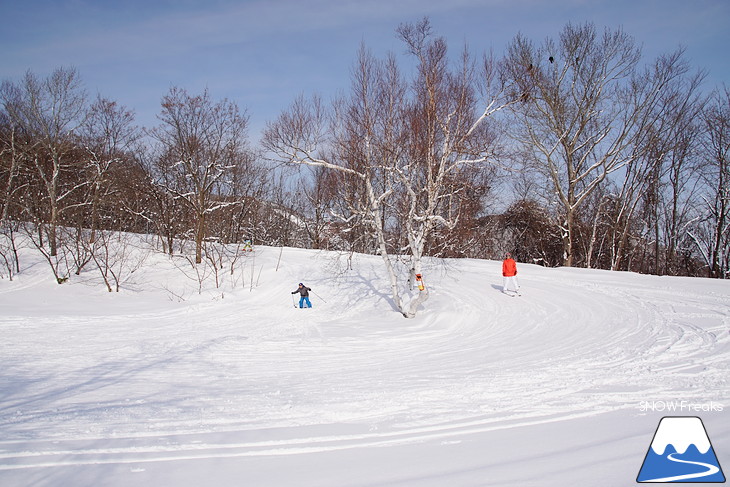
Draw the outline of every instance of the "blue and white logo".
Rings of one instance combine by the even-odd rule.
[[[660,421],[637,478],[638,483],[694,482],[717,483],[724,483],[726,480],[701,419],[697,417],[664,417]]]

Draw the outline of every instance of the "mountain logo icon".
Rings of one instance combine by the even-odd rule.
[[[664,417],[660,421],[636,480],[639,483],[664,483],[677,482],[724,483],[726,479],[710,441],[703,423],[699,417]]]

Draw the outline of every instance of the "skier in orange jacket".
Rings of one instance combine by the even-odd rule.
[[[517,269],[515,260],[512,258],[510,253],[507,253],[502,265],[502,272],[504,280],[503,285],[503,292],[507,293],[508,289],[508,285],[512,285],[515,293],[519,294],[520,287],[517,278]]]

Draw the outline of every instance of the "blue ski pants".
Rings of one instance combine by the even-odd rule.
[[[308,296],[302,296],[301,298],[300,296],[299,307],[302,308],[304,307],[304,303],[306,302],[308,308],[312,308],[312,305]]]

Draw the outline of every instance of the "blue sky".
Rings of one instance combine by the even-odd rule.
[[[135,111],[138,124],[149,127],[156,125],[160,99],[175,85],[199,95],[207,86],[213,99],[229,98],[248,111],[251,121],[251,139],[256,143],[261,129],[300,94],[318,93],[328,98],[348,89],[350,69],[362,42],[379,57],[390,51],[402,56],[403,47],[394,34],[397,25],[429,16],[436,33],[445,37],[454,52],[467,43],[474,54],[491,49],[497,56],[518,32],[539,43],[546,37],[556,37],[566,23],[591,21],[600,27],[622,28],[643,46],[646,60],[684,45],[692,65],[709,70],[707,87],[730,83],[730,27],[730,0],[627,0],[599,1],[577,0],[243,0],[130,0],[126,1],[56,0],[0,0],[0,80],[19,80],[28,69],[43,77],[59,66],[76,66],[89,92],[113,99]]]

